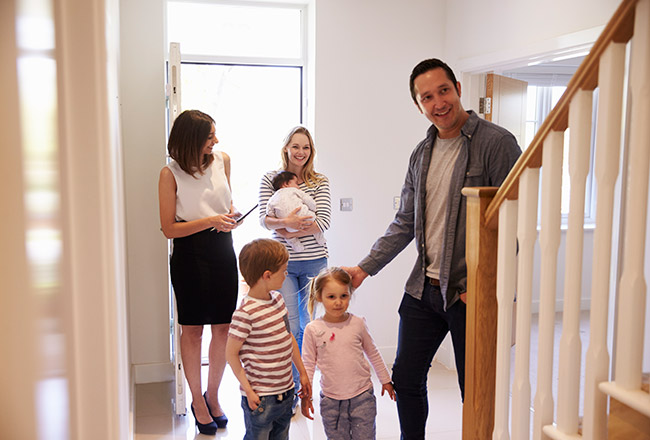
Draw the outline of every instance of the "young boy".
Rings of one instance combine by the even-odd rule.
[[[273,439],[288,439],[289,428],[295,391],[292,372],[292,360],[299,372],[301,385],[300,398],[311,398],[311,386],[295,339],[289,330],[288,315],[282,296],[276,290],[280,289],[285,278],[289,255],[284,245],[273,239],[257,239],[243,246],[239,258],[240,270],[250,289],[240,306],[233,314],[226,346],[226,359],[240,383],[246,431],[244,440]]]

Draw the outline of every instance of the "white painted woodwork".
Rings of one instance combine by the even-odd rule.
[[[186,398],[185,376],[181,358],[180,343],[181,330],[177,320],[178,316],[176,299],[169,288],[173,310],[171,329],[172,360],[174,371],[174,410],[176,415],[185,415],[187,411]],[[177,116],[181,113],[182,109],[181,104],[181,60],[180,43],[171,42],[169,52],[168,79],[167,89],[169,98],[169,125],[170,129]],[[173,241],[169,239],[169,255],[171,259],[172,251]]]
[[[607,438],[607,396],[597,389],[599,383],[608,380],[610,359],[607,344],[607,330],[612,232],[612,222],[615,185],[619,168],[622,99],[625,58],[625,43],[611,43],[602,55],[599,67],[599,105],[597,119],[595,175],[597,184],[596,225],[594,236],[594,254],[592,266],[592,283],[589,345],[586,353],[583,431],[584,439],[603,440]]]
[[[632,44],[630,82],[631,97],[629,156],[629,174],[626,187],[627,195],[624,236],[623,266],[618,298],[618,310],[614,381],[619,386],[628,390],[637,390],[641,388],[643,354],[644,320],[646,305],[646,284],[644,276],[645,249],[648,191],[648,178],[650,159],[650,62],[650,0],[643,0],[636,5],[635,28]]]
[[[43,343],[38,338],[37,329],[45,324],[41,316],[30,281],[30,271],[25,240],[26,232],[25,186],[26,181],[23,158],[23,138],[21,134],[21,115],[19,111],[18,73],[16,67],[19,54],[17,43],[18,5],[13,1],[2,1],[0,5],[0,75],[3,85],[2,117],[0,117],[0,144],[3,152],[0,167],[3,183],[0,187],[0,196],[2,200],[3,217],[0,238],[2,249],[0,253],[0,276],[2,280],[2,292],[0,296],[0,320],[4,329],[0,333],[0,344],[3,360],[0,364],[0,387],[3,397],[0,403],[0,431],[2,438],[13,439],[37,439],[38,426],[34,422],[38,416],[36,400],[39,377],[40,347]]]
[[[506,200],[499,209],[498,255],[497,260],[497,288],[496,292],[498,305],[497,343],[496,364],[495,393],[495,424],[493,434],[493,440],[509,440],[509,399],[512,329],[512,315],[515,293],[517,258],[517,218],[518,200]]]
[[[525,146],[525,135],[527,90],[528,82],[491,73],[489,75],[492,80],[492,95],[487,96],[491,98],[491,121],[502,127],[508,129],[515,137],[520,146]]]
[[[533,436],[535,440],[546,438],[542,431],[543,426],[553,422],[554,402],[552,392],[552,381],[555,311],[557,266],[557,258],[560,241],[562,172],[564,132],[551,131],[544,142],[542,165],[542,199],[540,241],[541,255],[540,305],[539,316],[537,386],[534,401]]]
[[[59,117],[61,188],[64,260],[63,265],[65,321],[67,374],[70,400],[69,434],[72,439],[124,439],[129,437],[130,423],[128,347],[126,330],[125,215],[122,182],[122,166],[119,111],[117,98],[117,19],[119,12],[117,2],[108,0],[62,1],[53,2],[56,32]]]
[[[515,370],[512,388],[512,423],[511,438],[516,439],[525,439],[530,437],[530,411],[531,389],[529,372],[530,362],[531,309],[534,253],[534,248],[537,235],[537,213],[539,178],[539,168],[527,168],[522,174],[519,182],[517,238],[519,245],[519,254],[517,282],[517,299],[516,303],[517,313],[516,331]]]
[[[577,434],[579,423],[579,409],[580,375],[582,344],[579,331],[580,317],[580,303],[582,287],[584,220],[586,181],[590,165],[590,160],[592,109],[592,91],[581,90],[573,97],[569,110],[569,124],[570,134],[569,153],[570,203],[566,243],[563,321],[559,352],[559,369],[557,407],[557,430],[566,434]]]

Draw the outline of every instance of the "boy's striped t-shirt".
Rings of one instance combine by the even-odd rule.
[[[292,339],[289,330],[287,309],[279,292],[272,291],[270,300],[264,300],[246,296],[238,309],[234,312],[229,330],[229,337],[244,341],[239,353],[239,357],[243,365],[247,378],[253,389],[259,396],[280,394],[294,387],[292,371]]]

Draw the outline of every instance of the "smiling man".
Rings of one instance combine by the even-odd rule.
[[[465,344],[466,313],[465,302],[467,279],[465,256],[466,202],[461,193],[462,187],[485,186],[500,186],[521,153],[514,136],[506,130],[480,118],[472,111],[465,111],[460,101],[461,85],[448,65],[437,59],[427,59],[415,66],[410,77],[410,91],[417,109],[432,123],[424,140],[419,143],[411,154],[407,175],[402,190],[400,208],[384,235],[375,242],[369,253],[357,266],[345,269],[352,275],[353,286],[358,287],[367,276],[376,274],[391,261],[415,238],[418,256],[407,282],[399,310],[400,318],[397,353],[393,369],[393,380],[396,392],[402,439],[424,439],[428,411],[427,376],[433,357],[447,333],[451,332],[461,396],[464,392]]]

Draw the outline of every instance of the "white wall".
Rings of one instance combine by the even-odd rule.
[[[556,49],[561,48],[563,42],[555,39],[607,24],[620,2],[619,0],[580,0],[567,2],[563,0],[529,1],[493,0],[489,1],[473,0],[446,0],[447,7],[445,41],[445,51],[452,68],[460,66],[468,59],[479,57],[495,60],[503,54],[515,57],[528,53],[551,50],[548,44],[551,40]]]
[[[130,338],[131,358],[137,383],[172,379],[172,369],[169,357],[169,298],[167,276],[167,241],[159,230],[157,187],[158,173],[165,163],[165,104],[164,81],[165,58],[164,35],[164,0],[120,1],[121,50],[120,69],[120,100],[122,116],[126,210]]]
[[[417,142],[423,137],[428,124],[412,103],[408,89],[408,77],[413,66],[423,58],[438,57],[448,61],[454,67],[465,59],[506,48],[514,52],[524,50],[535,42],[605,24],[616,7],[617,1],[548,2],[523,6],[502,0],[487,2],[464,0],[410,0],[406,2],[383,0],[316,0],[315,35],[315,88],[312,100],[314,120],[307,123],[313,128],[318,153],[316,167],[331,179],[333,208],[332,227],[326,234],[330,248],[330,263],[334,265],[354,265],[365,255],[375,239],[381,235],[393,217],[392,198],[399,195],[410,153]],[[163,0],[121,0],[121,95],[127,214],[131,358],[136,367],[136,382],[170,379],[168,322],[167,261],[165,241],[158,229],[157,186],[158,173],[164,162],[165,133]],[[415,258],[414,248],[410,247],[377,276],[368,279],[355,295],[353,311],[365,316],[377,343],[391,364],[397,336],[398,308],[404,284]],[[338,205],[341,197],[353,197],[353,212],[339,212]],[[585,11],[576,12],[577,5],[588,6]]]
[[[412,104],[408,90],[408,77],[413,66],[423,58],[440,55],[441,42],[433,42],[434,28],[442,28],[441,1],[413,0],[407,9],[399,2],[366,0],[360,1],[329,0],[317,2],[315,33],[316,52],[312,64],[316,66],[315,117],[314,132],[318,154],[317,168],[331,179],[333,205],[332,228],[327,234],[333,264],[354,265],[363,257],[377,237],[381,235],[393,216],[392,197],[399,194],[410,152],[423,135],[428,124]],[[165,134],[163,0],[121,1],[121,97],[125,167],[127,217],[131,354],[138,383],[170,379],[168,320],[167,263],[165,241],[159,230],[157,203],[157,174],[164,163]],[[392,362],[397,332],[397,309],[405,281],[415,257],[410,248],[377,277],[367,280],[355,301],[354,309],[367,318],[378,344],[387,351],[387,362]],[[340,197],[354,197],[354,211],[342,213],[337,209]]]
[[[406,171],[408,158],[416,143],[424,137],[428,123],[415,107],[409,95],[408,79],[413,66],[423,59],[435,56],[442,57],[442,42],[435,39],[436,29],[443,29],[444,6],[442,1],[412,0],[406,3],[383,0],[329,0],[317,2],[316,16],[315,137],[317,152],[317,169],[330,177],[332,192],[332,227],[327,233],[331,265],[355,265],[365,256],[373,243],[385,230],[394,215],[392,198],[399,195]],[[392,364],[397,337],[398,309],[406,279],[415,260],[415,252],[412,244],[394,261],[376,276],[367,279],[353,297],[353,312],[365,316],[371,331],[388,364]],[[343,197],[353,199],[353,212],[339,211],[339,200]]]

